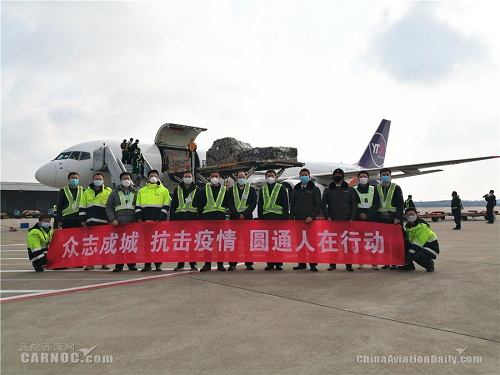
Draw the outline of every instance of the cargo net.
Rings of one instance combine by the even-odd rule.
[[[229,163],[270,160],[275,160],[291,162],[297,162],[297,149],[292,147],[260,147],[252,148],[249,143],[245,143],[233,138],[227,137],[215,141],[211,147],[206,153],[206,165],[217,165]]]

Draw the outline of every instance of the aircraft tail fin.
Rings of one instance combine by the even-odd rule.
[[[357,164],[364,169],[382,168],[384,164],[388,141],[391,121],[383,119],[372,137],[363,154]]]

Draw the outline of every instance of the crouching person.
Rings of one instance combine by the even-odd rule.
[[[427,272],[434,272],[434,261],[439,253],[439,246],[436,234],[430,229],[430,225],[418,217],[417,213],[415,208],[412,207],[405,210],[406,217],[408,222],[405,227],[406,237],[406,242],[405,246],[406,250],[406,266],[397,267],[401,270],[414,270],[415,268],[413,262],[415,262],[427,270]]]
[[[42,272],[47,261],[46,257],[47,251],[53,235],[53,231],[50,225],[51,216],[47,215],[41,215],[39,218],[39,222],[28,230],[27,245],[29,258],[32,263],[33,267],[36,272]]]

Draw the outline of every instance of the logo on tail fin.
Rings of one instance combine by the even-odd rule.
[[[365,151],[359,161],[358,165],[365,169],[382,168],[384,164],[390,126],[391,121],[383,119],[373,136]]]

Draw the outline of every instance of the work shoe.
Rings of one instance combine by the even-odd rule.
[[[252,266],[246,266],[246,270],[254,270],[254,267]]]
[[[391,267],[389,265],[385,265],[380,268],[384,269],[388,269]]]
[[[114,268],[112,272],[119,272],[123,271],[123,268]]]
[[[399,265],[398,270],[405,271],[410,271],[415,270],[415,267],[412,265],[403,265],[405,266],[400,266]]]
[[[312,266],[311,264],[310,269],[310,270],[314,272],[318,272],[318,270],[316,266]]]
[[[184,270],[184,267],[177,267],[172,270],[174,271],[180,271]]]
[[[152,270],[150,266],[146,266],[140,271],[143,272],[148,272]]]
[[[429,267],[425,270],[428,272],[434,272],[434,262],[435,261],[431,260],[431,264],[430,267]]]
[[[305,265],[301,265],[293,267],[293,270],[302,270],[307,268],[307,266]]]
[[[45,270],[42,268],[35,268],[35,272],[42,272]]]
[[[127,270],[132,271],[138,271],[137,267],[133,266],[131,266],[127,268],[129,269]]]
[[[390,268],[390,270],[396,270],[399,268],[395,265],[391,265]]]
[[[458,228],[457,227],[453,228],[453,230],[460,230],[462,228]]]
[[[227,270],[228,271],[233,271],[237,268],[234,266],[229,266]]]
[[[263,269],[267,271],[275,269],[274,268],[274,266],[267,266]]]
[[[193,271],[198,271],[198,268],[196,266],[192,266],[190,270]]]
[[[331,271],[336,270],[336,266],[335,264],[331,264],[327,269],[327,271]]]
[[[217,271],[225,272],[227,270],[222,266],[218,267],[217,266]]]
[[[203,266],[200,270],[200,272],[204,272],[211,271],[211,268],[206,266]]]
[[[84,271],[86,271],[94,269],[94,266],[86,266],[84,269]]]
[[[161,266],[155,266],[155,272],[161,272],[162,270]]]
[[[348,266],[346,266],[346,270],[349,271],[353,271],[353,267],[350,265]]]
[[[284,270],[283,269],[281,265],[277,265],[275,266],[276,270],[280,271]]]

